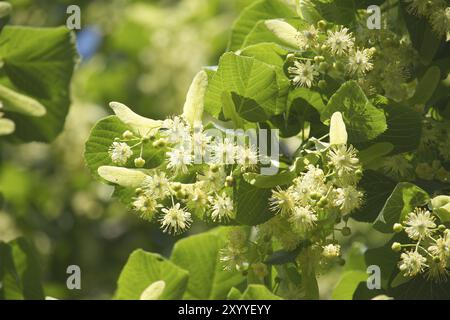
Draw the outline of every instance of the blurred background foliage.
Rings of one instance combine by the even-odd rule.
[[[204,65],[215,65],[225,49],[232,22],[251,0],[188,0],[174,1],[90,0],[83,1],[63,0],[10,0],[14,8],[10,23],[15,25],[54,26],[66,24],[68,5],[77,4],[81,9],[82,29],[77,34],[78,49],[82,58],[75,74],[72,90],[73,103],[63,132],[56,141],[49,145],[33,143],[22,145],[0,144],[0,240],[8,241],[22,235],[32,240],[39,251],[44,268],[45,294],[62,299],[111,298],[120,271],[130,253],[137,248],[168,255],[176,238],[163,234],[157,227],[136,217],[117,201],[111,199],[112,189],[93,180],[86,170],[83,160],[84,143],[93,124],[110,111],[107,107],[109,101],[121,101],[144,116],[159,118],[178,113],[182,107],[187,89],[195,73]],[[66,290],[66,267],[72,264],[80,265],[82,272],[82,290]],[[370,227],[362,224],[355,229],[354,235],[346,240],[349,244],[361,239],[370,244],[380,243],[379,235],[367,233]],[[332,273],[321,281],[323,296],[327,299],[338,278],[337,273]],[[202,225],[194,225],[190,233],[202,231]]]

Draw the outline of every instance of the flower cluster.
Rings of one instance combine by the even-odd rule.
[[[258,164],[259,155],[256,147],[250,143],[244,143],[235,137],[229,136],[224,139],[213,139],[203,128],[201,124],[190,125],[183,117],[177,116],[160,122],[150,130],[133,132],[129,130],[125,131],[121,138],[116,138],[109,149],[109,155],[113,164],[120,166],[133,165],[137,168],[143,168],[146,163],[145,151],[148,145],[165,155],[165,161],[157,168],[145,170],[145,176],[135,190],[136,194],[132,199],[131,206],[138,215],[147,220],[152,221],[158,213],[162,214],[158,219],[164,231],[175,234],[181,233],[190,227],[194,215],[208,219],[214,222],[225,223],[233,219],[235,212],[235,206],[233,200],[233,185],[236,177],[245,172],[255,169]],[[180,183],[182,177],[193,175],[194,179],[186,183]]]
[[[427,278],[437,282],[446,280],[448,278],[450,265],[450,230],[443,224],[438,225],[439,217],[435,213],[423,208],[416,208],[407,215],[401,224],[398,223],[393,226],[395,232],[400,232],[404,231],[411,242],[402,244],[398,242],[392,243],[392,249],[397,252],[402,252],[400,257],[401,259],[398,266],[403,275],[407,277],[413,277],[425,273]]]
[[[430,118],[424,120],[421,139],[419,147],[416,151],[385,157],[381,164],[381,171],[397,181],[412,181],[417,178],[428,181],[435,180],[446,183],[450,182],[450,172],[443,165],[450,160],[450,150],[448,146],[450,142],[450,122],[443,120],[437,121]]]
[[[269,207],[275,216],[253,229],[251,241],[245,236],[231,236],[229,241],[222,253],[222,261],[226,263],[224,268],[241,270],[246,267],[250,268],[263,262],[272,249],[272,243],[289,252],[299,251],[297,259],[299,263],[311,266],[312,270],[324,270],[335,262],[342,262],[341,255],[341,248],[335,238],[335,232],[340,231],[343,236],[349,236],[351,231],[347,224],[348,218],[353,211],[361,207],[363,200],[363,194],[357,186],[362,175],[362,168],[355,148],[347,143],[347,133],[341,113],[337,112],[332,115],[330,126],[330,143],[326,143],[319,139],[311,138],[302,148],[299,156],[289,170],[292,175],[285,185],[279,185],[272,190],[272,194],[269,200]],[[344,225],[339,229],[338,225],[343,221]],[[298,290],[294,288],[293,292],[300,294]]]
[[[430,23],[433,29],[437,34],[441,36],[447,36],[450,32],[450,8],[445,0],[435,0],[431,1],[427,0],[404,0],[407,5],[408,11],[412,14],[420,16],[426,17]]]
[[[289,64],[288,71],[295,86],[301,86],[310,88],[317,85],[322,89],[326,88],[327,84],[325,78],[330,75],[333,78],[350,78],[359,79],[364,77],[367,73],[373,69],[372,59],[375,52],[375,48],[366,48],[355,44],[355,38],[348,28],[341,26],[334,27],[331,29],[325,21],[319,21],[317,27],[313,25],[303,30],[297,30],[285,22],[278,20],[268,20],[265,25],[283,40],[289,42],[291,46],[296,48],[296,51],[288,55]]]
[[[272,234],[279,239],[285,249],[292,250],[296,248],[302,240],[314,238],[318,234],[322,234],[324,226],[330,227],[332,232],[336,221],[340,221],[343,216],[346,220],[349,214],[362,205],[363,193],[356,187],[363,172],[355,149],[350,145],[341,144],[331,146],[317,153],[318,157],[317,162],[306,165],[305,170],[295,179],[289,187],[285,188],[278,187],[272,191],[271,208],[278,215],[263,226]],[[336,248],[332,250],[329,245],[324,247],[324,256],[332,256],[331,252],[340,252]]]

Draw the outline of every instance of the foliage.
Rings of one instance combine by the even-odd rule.
[[[368,1],[314,0],[302,1],[256,0],[243,10],[232,25],[227,50],[216,60],[218,65],[200,68],[189,88],[181,115],[152,120],[140,99],[126,99],[136,88],[120,96],[130,107],[118,102],[109,103],[114,115],[101,118],[92,128],[85,144],[84,158],[91,175],[114,190],[114,196],[141,219],[144,226],[158,225],[162,232],[174,235],[211,229],[179,240],[163,255],[138,249],[131,254],[118,279],[115,299],[317,299],[326,296],[319,291],[321,276],[334,275],[333,299],[412,298],[448,298],[450,262],[450,181],[450,109],[448,84],[449,64],[449,2],[442,0],[423,6],[420,1],[374,1],[384,12],[382,30],[368,30],[366,22]],[[61,28],[47,31],[5,26],[0,36],[17,41],[17,45],[0,45],[0,53],[4,61],[0,94],[7,116],[0,120],[1,132],[8,133],[15,127],[14,140],[51,140],[60,131],[68,102],[68,89],[74,57],[69,34]],[[19,241],[1,245],[0,253],[7,263],[0,267],[0,275],[8,285],[1,293],[4,298],[43,298],[43,292],[36,269],[23,263],[37,263],[25,242]],[[379,289],[369,290],[367,269],[376,265],[382,270]],[[122,30],[138,30],[143,21],[138,15],[124,23]],[[19,49],[28,36],[24,51],[43,41],[31,57]],[[116,44],[128,52],[135,50],[133,43],[122,39]],[[150,14],[155,8],[139,4],[131,8]],[[43,115],[44,110],[50,118],[43,122],[30,117]],[[277,133],[268,137],[261,136],[265,129]],[[364,230],[382,239],[373,242]],[[256,142],[244,132],[256,132]],[[278,146],[280,154],[267,153]],[[42,58],[47,69],[38,69]],[[356,221],[366,222],[365,230]]]

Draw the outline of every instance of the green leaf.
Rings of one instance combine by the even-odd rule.
[[[359,185],[364,191],[364,203],[362,207],[352,214],[352,218],[358,221],[368,222],[372,222],[376,219],[388,198],[396,186],[396,182],[378,172],[371,170],[365,170]]]
[[[108,153],[109,148],[117,137],[121,137],[124,131],[128,130],[132,130],[132,128],[121,121],[115,116],[110,116],[100,120],[95,126],[94,126],[86,143],[84,156],[87,165],[93,176],[98,177],[98,168],[102,166],[112,166],[116,165],[112,161]],[[144,147],[144,151],[142,156],[146,162],[145,164],[145,168],[153,168],[161,164],[164,159],[164,151],[153,148],[150,143]],[[140,156],[140,148],[133,148],[134,155],[129,160],[125,167],[131,168],[135,168],[133,160]]]
[[[148,286],[157,281],[163,280],[165,283],[165,288],[160,298],[161,300],[174,299],[181,299],[187,286],[188,280],[188,272],[179,267],[157,254],[151,253],[138,249],[133,252],[130,256],[122,271],[118,280],[118,286],[114,298],[121,300],[134,300],[139,299],[141,295]]]
[[[298,3],[297,10],[304,19],[311,23],[315,23],[320,20],[323,19],[336,24],[345,25],[351,24],[356,19],[357,7],[357,2],[361,2],[361,0],[356,1],[354,0],[299,0]]]
[[[416,150],[419,145],[422,133],[422,115],[417,111],[408,106],[404,106],[389,100],[389,104],[382,107],[385,111],[387,119],[387,127],[389,128],[374,141],[379,142],[388,142],[395,146],[393,150],[392,149],[391,155],[412,151]]]
[[[413,211],[416,207],[425,205],[429,200],[429,196],[425,191],[413,184],[401,182],[397,185],[392,193],[387,200],[379,215],[374,223],[374,228],[384,233],[393,233],[392,228],[395,223],[401,223],[407,215],[409,213]]]
[[[44,294],[41,281],[41,271],[36,252],[32,244],[23,238],[19,238],[8,243],[0,243],[0,283],[2,283],[0,290],[0,297],[8,300],[13,299],[44,299]]]
[[[240,55],[243,56],[256,58],[258,60],[265,63],[276,66],[282,69],[285,61],[285,57],[288,53],[288,51],[278,45],[274,43],[269,43],[260,43],[245,47],[245,48],[240,51]]]
[[[304,127],[306,122],[313,124],[311,128],[311,135],[319,134],[321,137],[321,131],[325,130],[327,132],[330,130],[320,122],[320,114],[326,107],[323,102],[321,94],[312,90],[299,87],[289,92],[287,102],[287,110],[286,112],[271,119],[271,123],[280,129],[280,135],[284,137],[291,137],[297,135]]]
[[[8,135],[14,132],[15,128],[15,126],[14,122],[8,119],[0,118],[0,136],[4,135]]]
[[[227,120],[231,120],[236,128],[244,128],[245,124],[245,123],[238,113],[232,96],[232,95],[236,93],[223,92],[221,96],[224,119]]]
[[[269,118],[265,111],[255,100],[248,98],[242,96],[231,91],[231,97],[234,107],[236,111],[240,116],[242,118],[248,121],[253,122],[263,122]]]
[[[410,281],[389,290],[388,291],[388,295],[398,300],[448,300],[450,296],[450,282],[446,281],[442,282],[436,282],[425,279],[423,276],[417,276]]]
[[[342,113],[349,137],[349,142],[354,143],[369,141],[375,138],[381,134],[387,129],[386,118],[383,111],[377,108],[371,104],[358,84],[354,81],[348,81],[342,85],[339,89],[330,99],[326,108],[322,114],[322,120],[327,121],[330,119],[333,113],[338,111]]]
[[[295,12],[281,1],[277,0],[263,0],[255,2],[243,10],[239,17],[233,24],[227,50],[239,50],[244,42],[246,37],[258,21],[262,20],[295,16]]]
[[[216,118],[219,114],[222,107],[222,96],[223,92],[232,92],[236,95],[240,96],[236,110],[239,114],[240,111],[254,119],[255,111],[263,109],[267,115],[272,115],[277,114],[283,111],[285,106],[279,104],[279,84],[275,67],[250,57],[239,56],[233,53],[226,53],[221,57],[217,71],[209,82],[205,100],[205,110]],[[244,109],[241,110],[239,106]]]
[[[233,287],[229,292],[227,296],[227,300],[239,300],[242,295],[242,294],[238,289]]]
[[[320,114],[324,113],[327,107],[324,103],[323,97],[320,93],[313,90],[301,87],[298,87],[289,93],[288,101],[288,105],[291,106],[296,100],[300,100],[306,104],[307,104],[316,110]]]
[[[282,300],[282,298],[272,293],[269,289],[262,285],[252,284],[247,287],[247,288],[242,295],[241,294],[240,300]]]
[[[439,49],[441,45],[442,41],[442,36],[439,35],[433,30],[431,26],[427,23],[423,32],[423,36],[422,41],[420,48],[419,55],[420,53],[421,62],[425,65],[429,65],[432,61]]]
[[[207,300],[214,299],[225,299],[228,293],[232,287],[237,286],[245,280],[241,273],[234,271],[225,271],[220,260],[220,250],[226,245],[226,240],[223,234],[213,234],[209,232],[188,237],[177,242],[174,247],[171,257],[172,262],[189,272],[189,279],[186,291],[182,299],[196,299]]]
[[[397,264],[400,258],[400,253],[394,252],[391,248],[393,242],[403,241],[399,240],[405,235],[397,234],[383,246],[378,248],[374,248],[368,249],[365,253],[365,261],[367,266],[375,265],[380,267],[381,275],[381,282],[382,288],[386,289],[393,277],[394,273],[398,272]]]
[[[235,193],[235,201],[237,209],[236,216],[236,221],[245,225],[258,225],[268,220],[274,216],[271,212],[270,213],[268,200],[271,195],[271,189],[257,188],[248,183],[244,179],[240,179],[236,187]]]
[[[332,298],[335,300],[352,300],[354,293],[358,286],[361,281],[365,281],[369,275],[365,271],[355,270],[351,270],[353,271],[348,271],[344,273],[335,288],[332,293]]]
[[[419,82],[417,86],[413,97],[409,100],[409,104],[414,106],[415,105],[424,105],[430,100],[434,93],[440,82],[441,76],[440,68],[436,66],[431,66],[425,73]]]
[[[16,130],[15,135],[22,141],[52,141],[63,128],[70,103],[70,83],[77,57],[74,36],[66,27],[52,28],[35,28],[12,26],[5,26],[0,35],[0,58],[4,63],[0,79],[2,85],[35,99],[38,103],[44,106],[47,111],[45,116],[37,118],[14,114],[10,114],[11,119],[16,123]]]
[[[321,21],[322,17],[315,6],[312,0],[300,0],[298,1],[297,2],[297,11],[300,17],[311,24],[317,23],[320,19]]]
[[[376,169],[379,167],[382,157],[387,156],[394,148],[393,144],[386,142],[382,142],[380,143],[376,143],[363,150],[360,151],[358,155],[360,161],[365,169]]]

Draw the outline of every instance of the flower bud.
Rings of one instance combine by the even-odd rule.
[[[397,233],[401,232],[403,230],[403,226],[399,223],[395,223],[393,226],[393,231]]]
[[[326,30],[327,28],[327,22],[325,20],[322,20],[318,21],[317,25],[320,30]]]
[[[153,147],[157,148],[161,148],[166,146],[166,140],[164,139],[159,139],[155,141],[154,141],[152,145],[153,145]]]
[[[133,138],[134,134],[129,130],[126,130],[122,135],[123,138],[125,139],[129,139]]]
[[[329,202],[327,198],[326,197],[322,197],[317,204],[320,208],[324,208],[325,206],[329,204]]]
[[[144,167],[144,166],[146,162],[142,157],[138,157],[140,158],[136,158],[134,161],[134,163],[137,168],[141,168]]]
[[[319,71],[325,73],[329,70],[330,66],[327,62],[321,62],[319,65]]]
[[[317,192],[312,192],[310,195],[310,197],[311,199],[316,201],[320,200],[321,196],[321,194]]]
[[[345,71],[345,67],[343,63],[339,61],[334,63],[333,64],[333,68],[340,72],[341,72]]]
[[[397,242],[394,242],[391,247],[392,250],[396,252],[400,252],[401,250],[401,244]]]
[[[315,56],[314,59],[315,62],[318,63],[322,62],[326,59],[322,56]]]
[[[320,80],[318,83],[318,87],[323,90],[326,89],[327,85],[327,82],[324,80]]]
[[[233,177],[231,176],[227,176],[225,180],[225,185],[226,187],[230,187],[234,185],[234,181],[235,181]]]
[[[288,55],[287,53],[286,59],[287,61],[291,61],[294,60],[295,56],[294,54],[290,53]]]
[[[173,182],[171,186],[172,188],[175,192],[180,191],[182,187],[181,183],[177,182]]]
[[[176,193],[176,197],[179,199],[186,199],[188,198],[188,194],[183,190],[178,190]]]
[[[341,232],[343,236],[350,236],[351,234],[351,230],[350,228],[346,226],[347,227],[343,227],[341,231]]]

